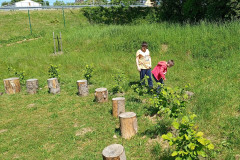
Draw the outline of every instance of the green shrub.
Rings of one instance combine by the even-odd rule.
[[[167,87],[162,85],[161,87],[161,91],[156,95],[153,97],[155,98],[151,98],[150,101],[155,111],[157,111],[157,114],[167,114],[171,117],[177,118],[183,111],[183,109],[185,109],[186,104],[185,104],[188,98],[188,97],[187,93],[186,95],[184,89],[179,88],[175,88]]]
[[[126,82],[126,78],[125,74],[120,70],[118,69],[114,72],[117,73],[112,76],[114,80],[114,85],[112,86],[112,90],[113,94],[118,93],[123,93],[124,91],[124,86]]]
[[[59,70],[60,64],[59,66],[50,64],[50,66],[48,70],[49,78],[57,78],[60,83],[60,79]]]
[[[171,155],[172,156],[177,160],[198,160],[199,156],[206,157],[210,154],[210,151],[214,149],[214,145],[212,144],[210,140],[204,138],[203,136],[203,132],[198,132],[194,129],[196,128],[194,121],[193,121],[196,116],[194,113],[193,115],[189,116],[184,116],[179,123],[176,119],[172,124],[173,126],[176,130],[176,136],[169,132],[169,133],[162,135],[162,138],[168,141],[170,145],[170,146],[174,146],[173,151]]]
[[[25,85],[26,81],[26,76],[25,71],[18,71],[12,67],[9,66],[8,69],[9,76],[15,76],[19,78],[20,82],[21,85]]]
[[[93,67],[89,65],[86,65],[85,68],[84,72],[84,76],[86,79],[88,84],[91,84],[90,80],[94,71]]]

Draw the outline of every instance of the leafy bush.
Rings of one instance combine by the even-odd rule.
[[[49,71],[48,69],[49,78],[57,78],[60,83],[60,79],[59,70],[60,64],[59,66],[50,64]]]
[[[157,111],[157,114],[167,113],[170,117],[172,117],[176,118],[182,113],[185,108],[186,105],[185,104],[188,98],[188,96],[185,92],[184,89],[176,88],[172,89],[174,88],[167,87],[162,85],[161,87],[161,91],[155,96],[151,99],[150,100],[155,111]]]
[[[86,65],[85,68],[84,72],[84,76],[86,79],[88,84],[91,84],[90,80],[94,71],[93,67],[89,65]]]
[[[126,77],[124,73],[122,72],[124,71],[122,71],[118,69],[118,70],[115,71],[116,74],[112,76],[114,79],[114,85],[112,86],[112,90],[113,94],[118,93],[123,93],[124,91],[124,86],[126,82]]]
[[[131,87],[134,91],[134,92],[138,93],[139,96],[142,96],[148,93],[153,93],[153,89],[151,89],[146,85],[141,85],[142,82],[146,82],[147,81],[149,77],[147,76],[145,76],[139,83],[131,85]]]
[[[25,76],[26,77],[25,71],[18,71],[12,67],[9,66],[8,69],[8,73],[9,71],[10,76],[15,76],[19,78],[20,82],[21,85],[25,85],[26,81],[26,80]]]
[[[181,159],[188,160],[193,160],[191,159],[198,160],[199,156],[206,157],[209,155],[210,151],[214,149],[214,145],[212,144],[210,140],[204,138],[203,136],[203,132],[197,132],[195,129],[195,124],[193,120],[197,116],[194,114],[190,116],[184,116],[179,123],[176,119],[172,124],[173,126],[177,131],[176,136],[169,132],[169,133],[162,135],[162,138],[168,141],[170,145],[170,146],[174,146],[173,151],[171,155],[172,156],[177,160],[183,160]]]

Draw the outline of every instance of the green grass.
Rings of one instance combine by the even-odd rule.
[[[108,103],[100,104],[93,102],[95,88],[104,87],[110,89],[114,83],[112,77],[118,68],[126,74],[128,82],[135,82],[140,79],[135,64],[135,54],[143,40],[148,41],[154,67],[160,60],[175,59],[175,66],[168,70],[166,84],[173,87],[183,87],[187,84],[191,84],[189,90],[196,94],[187,106],[187,110],[198,115],[197,120],[198,130],[204,132],[206,137],[211,139],[218,151],[216,159],[234,159],[235,154],[240,154],[240,122],[239,101],[240,41],[240,25],[238,21],[219,24],[214,24],[203,22],[195,26],[163,23],[159,24],[149,24],[118,26],[90,25],[79,10],[65,10],[66,22],[66,28],[64,28],[61,9],[51,11],[31,11],[31,17],[33,33],[38,39],[19,43],[15,43],[24,39],[31,39],[27,11],[9,12],[0,12],[0,78],[4,79],[12,76],[7,70],[8,66],[25,71],[28,79],[37,77],[41,89],[37,95],[28,95],[24,85],[21,94],[0,96],[0,130],[7,129],[7,131],[0,133],[0,159],[11,159],[15,158],[26,159],[100,159],[103,148],[113,143],[123,144],[128,159],[159,159],[158,150],[163,150],[161,146],[150,143],[151,133],[145,132],[155,125],[145,116],[147,103],[140,103],[132,100],[139,97],[128,86],[125,94],[126,100],[126,111],[134,111],[138,116],[139,133],[131,140],[122,140],[118,131],[119,122],[111,116],[111,99],[115,95],[110,95]],[[92,80],[93,84],[90,88],[90,94],[86,97],[80,97],[76,95],[77,90],[76,81],[84,78],[83,71],[86,64],[92,64],[96,70]],[[48,94],[47,90],[48,68],[50,64],[61,64],[60,70],[61,80],[61,93],[57,95]],[[53,45],[52,34],[53,30],[56,34],[62,31],[64,55],[53,56]],[[76,132],[85,128],[92,130],[81,136],[75,136]],[[162,44],[166,44],[169,48],[165,53],[162,49]],[[0,92],[4,92],[3,80],[0,86]],[[149,99],[148,95],[139,99]],[[119,138],[113,139],[114,133]],[[29,108],[29,104],[35,105]]]

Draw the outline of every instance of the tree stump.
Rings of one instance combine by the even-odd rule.
[[[98,88],[96,89],[95,90],[95,98],[96,102],[101,102],[99,103],[106,102],[108,101],[108,92],[107,88]]]
[[[47,80],[48,83],[49,93],[51,93],[55,94],[60,93],[60,84],[58,83],[58,79],[56,78],[51,78]]]
[[[78,95],[81,96],[87,96],[89,92],[88,93],[88,89],[87,80],[79,80],[77,81],[78,91]]]
[[[27,93],[28,92],[30,94],[36,94],[38,89],[38,79],[28,79],[26,82]]]
[[[20,85],[20,81],[19,78],[15,77],[13,78],[4,79],[4,84],[5,90],[7,94],[12,94],[19,93],[21,89]]]
[[[113,106],[112,110],[113,116],[117,118],[119,115],[120,114],[125,112],[125,98],[123,97],[115,97],[117,98],[113,98],[112,101],[112,108]]]
[[[126,139],[129,139],[137,133],[138,129],[136,114],[133,112],[124,112],[126,113],[122,113],[119,115],[120,121],[120,128],[122,137]]]
[[[110,145],[105,148],[104,149],[102,152],[103,160],[126,160],[126,158],[125,151],[123,146],[119,144],[113,144],[111,145]]]

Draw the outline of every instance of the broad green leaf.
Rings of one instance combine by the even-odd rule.
[[[179,152],[175,151],[171,154],[172,157],[173,155],[173,157],[178,155],[178,153]]]
[[[204,138],[200,138],[196,140],[203,145],[206,145],[205,139]]]
[[[174,160],[182,160],[182,158],[178,157]]]
[[[203,136],[203,132],[198,132],[197,135],[198,137],[202,137]]]
[[[195,148],[195,144],[191,143],[187,146],[192,150],[196,149]]]
[[[207,148],[211,150],[214,149],[214,145],[212,143],[208,145]]]
[[[187,141],[188,139],[189,141],[189,138],[185,133],[184,135]]]
[[[172,123],[172,124],[175,129],[179,129],[179,123],[175,121]]]
[[[206,153],[205,152],[201,150],[202,151],[197,151],[198,155],[203,156],[201,157],[206,157]]]

